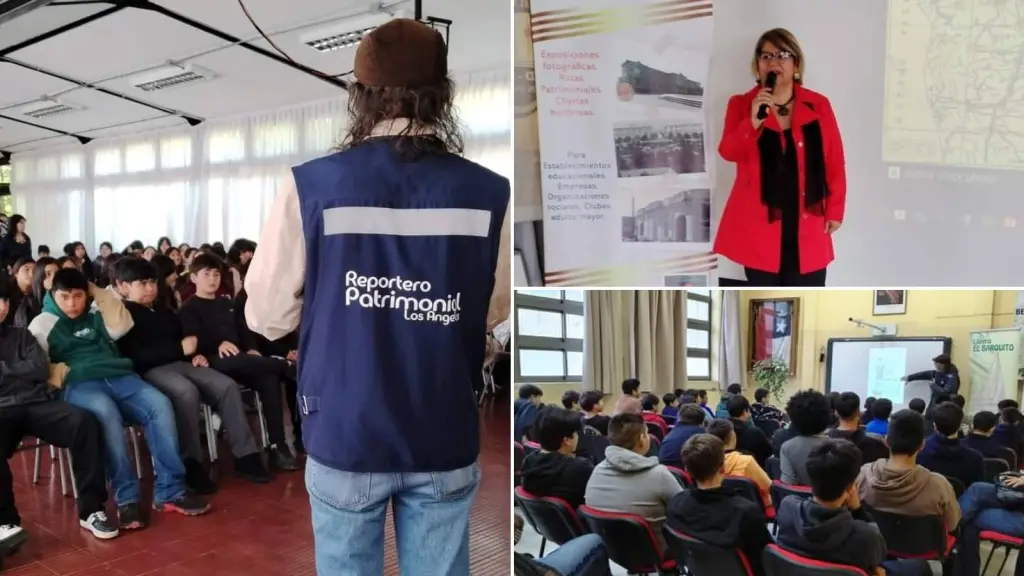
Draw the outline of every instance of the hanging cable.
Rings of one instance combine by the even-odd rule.
[[[335,75],[330,75],[304,64],[298,62],[276,44],[262,29],[256,22],[249,12],[243,0],[238,0],[238,3],[245,16],[261,37],[272,47],[284,57],[293,63],[307,67],[317,74],[326,78],[335,79],[350,75],[355,71],[353,70]]]

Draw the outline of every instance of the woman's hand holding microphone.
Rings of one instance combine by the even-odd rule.
[[[762,88],[755,97],[752,104],[751,115],[751,119],[755,130],[759,128],[775,110],[776,106],[772,98],[772,91],[767,88]],[[769,114],[763,119],[758,119],[758,114],[762,105],[767,105],[769,108]]]

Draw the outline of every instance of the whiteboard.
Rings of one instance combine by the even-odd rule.
[[[833,338],[828,341],[826,355],[826,392],[853,392],[859,395],[862,401],[869,396],[889,398],[893,403],[894,411],[905,408],[912,398],[921,398],[927,402],[931,395],[928,381],[917,381],[904,384],[901,378],[912,373],[934,369],[933,357],[950,353],[953,339],[945,337],[875,337],[871,338]]]

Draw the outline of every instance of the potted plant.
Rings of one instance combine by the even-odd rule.
[[[774,400],[778,403],[783,402],[785,385],[789,377],[789,366],[787,362],[773,356],[760,360],[753,365],[752,374],[753,379],[757,386],[766,389]]]

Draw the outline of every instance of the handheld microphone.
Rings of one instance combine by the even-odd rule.
[[[772,92],[776,86],[777,78],[777,72],[769,72],[766,78],[765,84],[765,88]],[[767,104],[762,104],[758,111],[757,118],[759,120],[767,119],[769,107]]]

